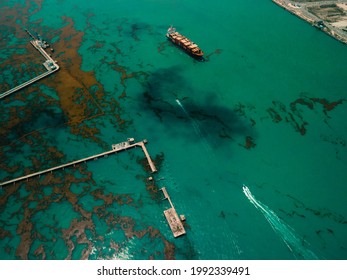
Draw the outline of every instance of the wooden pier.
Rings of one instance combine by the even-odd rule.
[[[175,238],[180,236],[186,234],[186,232],[182,223],[181,219],[179,218],[177,213],[174,207],[165,187],[164,187],[161,189],[164,195],[164,199],[167,199],[169,202],[171,206],[172,207],[164,211],[164,214],[168,222],[173,234]]]
[[[0,99],[1,99],[25,87],[32,84],[41,79],[59,70],[59,67],[56,61],[53,60],[46,52],[42,46],[42,42],[34,37],[30,32],[26,30],[27,32],[34,40],[30,41],[30,42],[42,55],[46,60],[43,64],[47,70],[48,71],[44,73],[39,75],[34,78],[19,85],[1,94],[0,95]]]
[[[95,160],[99,158],[103,157],[125,150],[133,148],[138,146],[141,147],[146,157],[152,172],[152,173],[157,171],[154,164],[151,159],[145,146],[146,140],[140,142],[134,143],[134,138],[129,138],[127,141],[112,145],[112,150],[108,151],[88,157],[78,160],[64,164],[51,168],[24,176],[0,183],[0,187],[7,185],[16,183],[24,180],[28,180],[31,178],[43,175],[48,173],[52,173],[54,171],[62,169],[92,160]]]

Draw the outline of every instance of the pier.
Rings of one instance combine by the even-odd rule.
[[[152,172],[152,173],[157,172],[157,170],[154,164],[149,155],[149,153],[148,153],[146,148],[145,145],[147,142],[146,138],[144,141],[137,143],[142,149],[146,157]]]
[[[38,50],[45,59],[44,66],[47,70],[48,71],[44,73],[39,75],[34,78],[19,85],[1,94],[0,95],[0,99],[1,99],[15,92],[20,90],[25,87],[30,85],[43,78],[59,70],[59,67],[56,61],[53,60],[47,53],[44,49],[45,47],[45,43],[44,43],[40,40],[35,38],[28,30],[26,30],[30,37],[31,37],[35,40],[31,40],[30,42],[34,48],[35,47]]]
[[[186,234],[186,232],[182,223],[182,220],[184,220],[184,216],[182,214],[180,219],[174,207],[165,187],[161,188],[161,189],[164,195],[164,199],[166,199],[169,201],[171,208],[168,209],[164,211],[164,214],[168,222],[172,232],[175,238],[180,236]]]
[[[141,147],[146,157],[151,168],[152,173],[157,171],[154,164],[151,159],[145,146],[146,140],[140,142],[134,143],[134,138],[128,138],[127,141],[112,145],[112,150],[108,151],[98,154],[94,155],[78,160],[74,161],[54,167],[37,172],[0,183],[0,187],[7,186],[5,185],[13,184],[36,177],[62,169],[92,160],[95,160],[99,158],[103,157],[129,149],[136,147]]]

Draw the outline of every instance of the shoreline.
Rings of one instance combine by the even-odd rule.
[[[325,24],[324,28],[320,28],[317,26],[317,22],[322,21],[324,21],[322,19],[313,14],[308,12],[300,2],[299,6],[295,6],[290,2],[283,0],[272,0],[272,2],[283,8],[292,14],[309,23],[313,26],[320,29],[322,31],[340,42],[344,44],[347,44],[347,33],[346,36],[342,36],[336,32],[335,32],[337,28],[332,25],[332,24],[325,22],[323,23]]]

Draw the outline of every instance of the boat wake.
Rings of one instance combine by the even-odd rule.
[[[202,132],[199,125],[189,114],[179,99],[176,99],[176,102],[181,109],[189,120],[196,134],[202,142],[204,146],[207,151],[211,152],[212,150],[211,146],[210,146]]]
[[[289,249],[297,259],[306,259],[308,260],[319,259],[312,251],[307,248],[308,245],[305,240],[296,234],[295,230],[288,225],[281,219],[277,216],[275,212],[265,205],[256,199],[252,194],[248,187],[244,185],[243,187],[243,191],[246,196],[249,200],[263,215],[269,223],[273,229],[281,238],[285,243]]]

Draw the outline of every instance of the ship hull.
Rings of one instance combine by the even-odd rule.
[[[172,43],[178,48],[184,51],[189,55],[195,59],[200,60],[198,61],[202,61],[205,60],[203,56],[203,54],[195,54],[191,52],[187,49],[175,42],[175,40],[167,36],[167,39]]]
[[[167,34],[166,35],[167,39],[170,41],[179,48],[183,50],[192,57],[200,61],[204,60],[203,56],[204,54],[202,50],[194,43],[184,36],[178,33],[174,28],[170,27]]]

